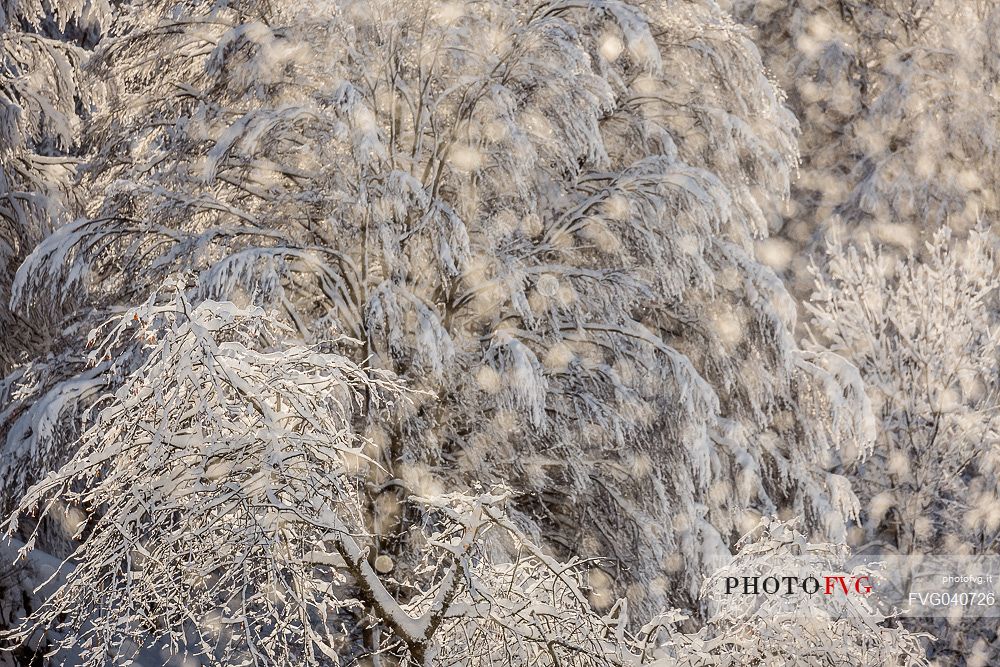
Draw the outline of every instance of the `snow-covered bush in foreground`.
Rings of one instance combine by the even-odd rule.
[[[384,372],[364,371],[340,355],[278,344],[273,336],[281,327],[258,308],[206,301],[195,308],[179,291],[131,310],[91,336],[94,364],[104,359],[122,378],[119,389],[98,403],[100,412],[70,463],[31,489],[19,509],[49,511],[57,499],[87,511],[78,531],[82,544],[70,560],[60,587],[14,636],[27,640],[44,627],[49,649],[62,649],[76,664],[99,665],[131,659],[139,649],[168,641],[171,650],[195,652],[211,664],[298,665],[335,664],[344,657],[374,654],[377,659],[416,665],[720,665],[820,665],[832,655],[858,665],[894,664],[888,656],[917,655],[916,639],[857,614],[830,620],[807,612],[776,614],[768,604],[727,605],[710,578],[703,590],[711,611],[706,628],[691,636],[676,630],[671,613],[645,626],[637,637],[629,634],[623,600],[605,616],[593,609],[585,591],[585,564],[558,562],[527,538],[506,516],[507,493],[445,494],[410,500],[424,508],[424,527],[414,544],[425,555],[420,568],[398,581],[371,549],[375,541],[362,499],[359,461],[367,458],[366,443],[354,430],[365,409],[383,409],[400,388]],[[809,544],[778,523],[743,545],[730,570],[747,574],[780,565],[805,550],[824,554],[831,564],[843,551]]]
[[[180,289],[174,288],[91,333],[92,360],[120,377],[117,389],[97,402],[98,415],[81,437],[72,460],[31,489],[17,511],[49,513],[58,501],[83,510],[77,532],[81,545],[66,563],[57,589],[12,637],[38,643],[38,629],[46,630],[40,646],[83,666],[128,661],[143,648],[166,643],[170,651],[196,653],[211,664],[296,665],[333,664],[352,656],[417,665],[536,665],[743,664],[779,665],[778,656],[799,656],[801,665],[815,665],[802,655],[830,655],[829,641],[842,642],[833,654],[871,664],[871,656],[913,652],[914,639],[852,617],[811,622],[813,615],[772,614],[768,607],[732,609],[718,601],[711,580],[702,589],[712,608],[708,625],[696,635],[683,635],[674,625],[676,613],[661,617],[630,635],[624,599],[605,616],[594,609],[586,592],[586,563],[558,561],[525,536],[507,515],[509,492],[454,493],[409,499],[423,508],[423,523],[411,543],[424,555],[419,567],[397,578],[386,555],[378,555],[360,473],[374,446],[357,432],[372,410],[385,410],[402,389],[385,371],[364,370],[339,354],[279,342],[282,326],[258,308],[208,301],[194,307]],[[746,571],[808,548],[803,537],[777,525],[744,546],[731,568]]]
[[[85,664],[103,664],[135,637],[166,633],[182,643],[186,631],[197,628],[201,645],[208,614],[215,613],[225,641],[215,645],[225,663],[235,650],[258,656],[266,664],[290,664],[310,657],[311,646],[321,646],[324,638],[311,635],[312,617],[330,614],[329,592],[342,582],[321,559],[325,539],[350,540],[350,530],[360,522],[357,495],[349,471],[362,450],[350,419],[363,402],[380,409],[382,393],[396,386],[379,371],[363,371],[344,357],[309,348],[275,345],[275,326],[259,308],[239,309],[230,304],[207,301],[195,307],[179,294],[163,303],[152,300],[95,334],[93,360],[110,359],[110,372],[122,375],[120,387],[97,402],[98,417],[81,437],[71,461],[32,488],[18,509],[49,511],[56,499],[84,512],[76,536],[83,539],[60,591],[32,615],[32,622],[57,629],[55,645],[75,648]],[[16,529],[16,515],[7,528]]]

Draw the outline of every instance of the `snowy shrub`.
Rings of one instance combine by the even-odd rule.
[[[945,227],[926,243],[924,259],[892,257],[867,244],[859,249],[832,241],[825,270],[816,272],[816,291],[807,307],[812,314],[810,347],[826,349],[854,364],[860,372],[880,428],[873,455],[853,461],[868,534],[882,538],[902,555],[943,547],[950,553],[974,553],[995,549],[1000,531],[1000,499],[997,495],[998,452],[996,401],[1000,365],[1000,333],[996,320],[998,278],[993,234],[975,231],[965,240],[955,239]]]
[[[105,664],[138,637],[167,635],[176,643],[190,630],[202,631],[213,613],[224,640],[215,644],[220,660],[229,663],[235,650],[265,657],[268,665],[310,658],[311,643],[322,646],[322,638],[311,636],[312,616],[328,614],[327,591],[341,583],[322,563],[310,560],[327,534],[357,523],[356,490],[347,471],[362,452],[349,418],[365,396],[378,407],[383,392],[396,386],[379,372],[366,373],[343,357],[300,346],[276,345],[275,328],[258,308],[206,301],[195,307],[178,293],[168,300],[153,299],[95,333],[93,359],[111,358],[111,372],[124,375],[119,388],[97,401],[98,417],[82,435],[69,462],[30,489],[18,512],[39,507],[47,513],[57,498],[87,515],[76,530],[81,542],[61,590],[33,613],[30,621],[66,633],[55,645],[77,649],[81,664]],[[197,644],[208,646],[201,632]],[[17,515],[7,529],[14,531]]]
[[[1000,443],[996,405],[1000,375],[1000,331],[997,320],[997,288],[996,237],[988,230],[976,230],[961,240],[944,227],[927,240],[921,254],[900,258],[867,245],[857,248],[832,239],[823,270],[816,269],[816,291],[807,307],[812,314],[808,347],[849,360],[861,373],[879,429],[875,448],[869,457],[847,458],[844,463],[861,500],[860,517],[866,551],[902,554],[997,554],[1000,543]],[[969,655],[977,636],[989,641],[995,630],[985,618],[978,627],[960,624],[950,630],[941,618],[931,630],[943,638],[939,650],[942,661]]]

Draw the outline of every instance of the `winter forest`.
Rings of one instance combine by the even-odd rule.
[[[1000,2],[985,0],[0,0],[0,666],[727,667],[988,667],[1000,665],[999,612],[909,616],[849,595],[836,611],[797,595],[729,595],[732,581],[782,572],[805,557],[823,572],[846,572],[848,557],[1000,557],[1000,200]]]

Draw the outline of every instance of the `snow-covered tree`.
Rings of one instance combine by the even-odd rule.
[[[381,541],[403,568],[416,568],[407,534],[422,512],[404,499],[458,484],[507,482],[515,491],[509,511],[518,525],[565,557],[611,556],[611,586],[646,611],[695,599],[702,575],[761,511],[804,514],[811,529],[837,539],[856,505],[846,480],[822,467],[841,444],[863,449],[871,434],[842,397],[858,389],[831,357],[798,354],[790,334],[796,309],[776,276],[753,258],[753,240],[766,234],[768,213],[786,193],[794,160],[793,123],[745,34],[712,2],[404,2],[369,0],[355,2],[126,3],[96,55],[91,75],[108,89],[108,102],[88,132],[87,215],[52,234],[18,270],[13,304],[27,312],[56,303],[74,327],[92,326],[114,310],[142,303],[164,279],[192,273],[201,298],[277,309],[305,344],[346,335],[363,342],[359,350],[342,350],[363,367],[390,369],[421,393],[387,417],[373,413],[365,430],[380,466],[369,466]],[[68,430],[60,426],[111,377],[105,370],[83,368],[56,393],[35,392],[45,364],[34,364],[11,387],[28,408],[9,429],[4,460],[24,484]]]
[[[857,249],[832,239],[824,269],[816,271],[816,290],[810,303],[812,347],[828,350],[858,366],[879,424],[877,444],[869,457],[845,461],[861,500],[864,537],[870,551],[904,554],[1000,554],[1000,435],[997,406],[1000,377],[1000,329],[998,325],[997,238],[987,230],[976,230],[964,239],[957,239],[944,227],[929,240],[920,255],[903,258],[877,250],[870,243]],[[948,633],[943,622],[933,633],[948,636],[942,647],[942,660],[948,658],[944,646],[967,658],[977,637],[995,634],[988,624],[975,629],[966,624]]]

